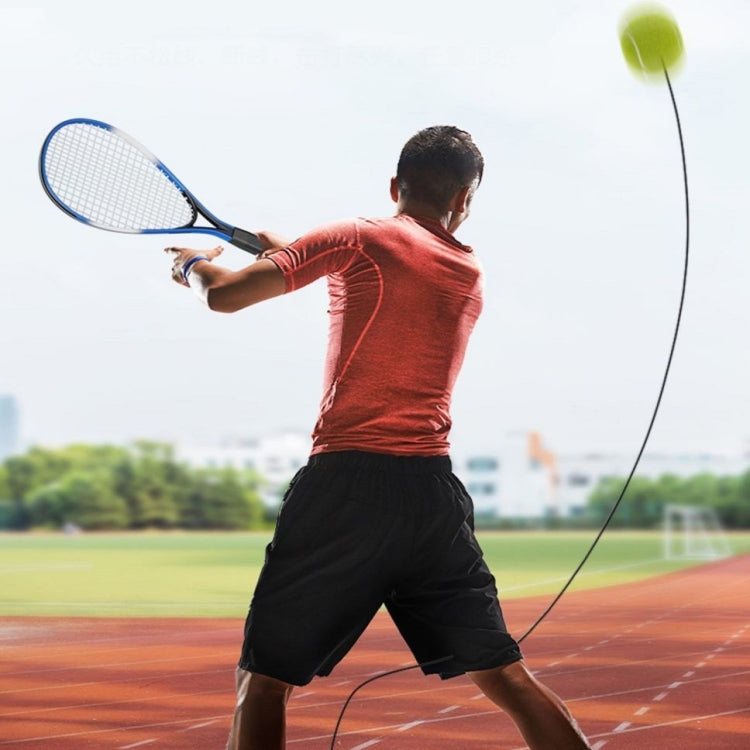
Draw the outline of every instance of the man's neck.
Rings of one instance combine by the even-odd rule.
[[[425,219],[438,222],[447,230],[449,225],[451,216],[450,212],[442,212],[427,204],[417,201],[401,201],[398,205],[396,215],[400,215],[404,214],[417,219]]]

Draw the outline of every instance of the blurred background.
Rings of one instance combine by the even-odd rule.
[[[268,229],[293,237],[320,223],[352,215],[390,215],[388,184],[403,142],[424,125],[450,123],[472,132],[487,161],[486,177],[459,239],[475,247],[486,273],[486,303],[455,395],[453,451],[457,471],[473,493],[481,525],[496,528],[595,527],[615,498],[643,439],[658,391],[677,314],[685,239],[681,165],[676,126],[666,86],[640,82],[626,69],[616,30],[626,4],[609,0],[480,4],[384,1],[366,6],[342,2],[251,4],[170,2],[139,9],[76,1],[0,7],[0,65],[5,115],[0,123],[4,249],[0,259],[0,526],[12,529],[268,528],[284,485],[306,457],[318,403],[327,323],[324,283],[229,317],[211,313],[170,280],[165,238],[125,236],[91,230],[65,217],[46,199],[37,177],[38,151],[47,132],[62,119],[84,115],[114,123],[150,148],[220,217],[251,230]],[[666,505],[700,505],[726,528],[750,525],[750,426],[747,286],[750,279],[747,224],[750,108],[744,95],[750,69],[750,51],[744,38],[750,7],[741,0],[671,1],[687,46],[686,66],[674,83],[686,140],[693,218],[690,270],[682,332],[659,417],[628,501],[615,523],[640,528],[661,527]],[[221,262],[239,268],[249,257],[230,246]],[[211,248],[214,239],[197,237],[194,247]]]

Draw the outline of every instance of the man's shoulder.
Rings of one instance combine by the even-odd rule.
[[[310,247],[331,248],[353,246],[359,243],[358,219],[351,218],[333,220],[319,225],[307,231],[291,243],[290,247]]]
[[[331,247],[336,247],[360,245],[364,242],[380,235],[398,232],[400,223],[397,217],[366,217],[361,216],[334,220],[323,223],[308,231],[292,244],[301,242],[317,244],[321,243]]]

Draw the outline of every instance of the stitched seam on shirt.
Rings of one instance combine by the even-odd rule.
[[[370,315],[368,320],[351,351],[338,376],[334,383],[339,383],[343,378],[345,373],[365,338],[380,309],[383,300],[384,286],[382,273],[379,267],[372,257],[366,253],[361,246],[356,251],[362,255],[369,261],[376,273],[378,278],[378,298],[374,309]]]
[[[289,291],[293,291],[298,288],[292,275],[297,271],[302,269],[323,257],[331,253],[337,252],[343,249],[351,249],[357,251],[362,249],[356,246],[353,247],[347,244],[341,244],[317,254],[312,258],[311,258],[297,266],[289,266],[286,270],[289,275],[288,277],[292,285]],[[337,270],[332,273],[339,273]],[[272,255],[268,257],[272,260]],[[354,257],[356,258],[356,253],[355,251]]]
[[[358,257],[358,253],[359,252],[363,252],[363,246],[361,242],[360,235],[360,228],[358,222],[354,221],[355,239],[355,247],[357,252],[353,253],[350,262],[338,273],[344,273],[348,270]],[[371,260],[373,260],[369,256],[365,256]],[[345,246],[339,246],[343,248]],[[381,281],[382,283],[382,276]]]

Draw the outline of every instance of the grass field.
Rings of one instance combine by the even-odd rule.
[[[81,616],[244,616],[271,532],[259,533],[167,533],[58,535],[54,534],[0,534],[0,616],[20,615]],[[479,537],[504,599],[557,592],[585,553],[595,532],[484,532]],[[667,562],[662,559],[661,534],[645,532],[607,532],[570,590],[607,586],[658,575],[699,563],[692,562]],[[750,533],[729,536],[734,554],[750,552]]]

